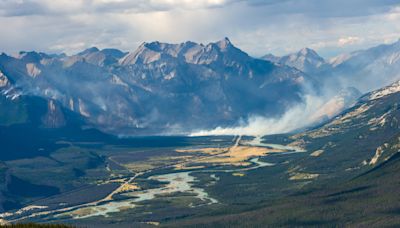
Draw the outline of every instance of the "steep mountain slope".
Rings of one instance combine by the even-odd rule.
[[[112,139],[112,137],[106,135],[96,130],[91,129],[90,125],[86,124],[84,119],[77,114],[65,109],[57,102],[53,100],[47,100],[40,97],[28,96],[20,96],[12,100],[1,94],[0,99],[0,140],[1,146],[0,160],[10,160],[40,156],[45,155],[58,148],[66,146],[59,141],[65,141],[86,140],[88,141],[106,139]]]
[[[230,40],[226,38],[221,41],[205,45],[189,42],[178,44],[169,44],[157,42],[144,43],[134,52],[126,53],[113,49],[103,49],[91,48],[72,56],[61,55],[57,56],[33,52],[21,52],[19,56],[13,57],[2,54],[0,58],[0,71],[8,78],[9,84],[23,93],[35,95],[56,100],[65,107],[84,116],[99,128],[116,133],[139,134],[183,133],[199,128],[204,129],[230,125],[251,115],[275,116],[283,113],[290,105],[301,101],[304,85],[313,81],[301,72],[290,67],[278,66],[270,62],[252,58],[231,44]]]
[[[289,164],[286,174],[277,174],[279,179],[286,178],[303,186],[296,193],[272,200],[268,200],[253,208],[244,212],[232,214],[207,215],[202,217],[180,221],[170,224],[174,226],[187,226],[230,227],[281,226],[285,227],[298,226],[340,226],[371,227],[396,226],[400,225],[398,188],[400,187],[398,180],[400,168],[400,127],[399,123],[400,113],[399,105],[400,97],[400,80],[388,86],[364,95],[359,100],[355,105],[324,125],[308,131],[290,136],[273,136],[265,137],[265,141],[277,142],[277,140],[306,148],[307,154],[299,157],[294,161],[282,162],[282,165]]]
[[[365,95],[360,98],[358,103],[335,118],[322,126],[310,131],[295,135],[291,137],[297,144],[301,144],[306,147],[309,151],[319,151],[320,156],[316,156],[305,160],[301,166],[305,167],[311,172],[316,172],[330,176],[346,177],[353,173],[357,173],[362,172],[383,162],[391,157],[394,150],[389,150],[394,146],[390,142],[394,143],[398,140],[400,127],[399,123],[400,115],[399,107],[400,91],[400,81]]]

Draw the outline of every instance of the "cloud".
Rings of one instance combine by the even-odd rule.
[[[388,19],[386,20],[398,22],[400,19],[400,6],[396,7],[395,7],[388,12],[390,13],[387,13],[385,17]]]
[[[226,0],[152,0],[151,2],[156,5],[167,5],[173,7],[195,8],[200,8],[198,7],[206,8],[211,7],[222,6],[228,3],[230,1]]]
[[[354,36],[347,36],[349,37],[344,37],[339,39],[338,42],[338,46],[342,47],[348,45],[350,45],[361,42],[362,40],[361,38]]]
[[[162,11],[167,11],[179,9],[192,10],[207,8],[222,7],[238,1],[236,0],[135,0],[133,1],[127,0],[56,0],[58,1],[51,0],[2,0],[0,3],[0,15],[3,16],[10,17],[36,15],[71,15],[85,13],[140,13]]]
[[[14,52],[21,50],[56,51],[73,53],[89,46],[112,47],[133,51],[141,42],[156,40],[175,43],[191,40],[203,43],[220,39],[227,36],[239,47],[255,56],[260,56],[270,52],[277,54],[285,54],[307,46],[315,47],[324,55],[329,56],[341,51],[347,51],[389,40],[400,33],[398,14],[400,5],[397,0],[355,0],[351,1],[339,0],[317,1],[313,0],[147,0],[19,0],[0,0],[0,25],[2,29],[2,36],[0,36],[1,51]],[[342,46],[338,45],[338,40],[347,37],[359,37],[363,42],[349,42]]]
[[[0,16],[6,17],[17,16],[23,16],[30,15],[41,14],[45,13],[45,10],[41,4],[31,1],[16,1],[2,0],[4,1],[0,1]]]

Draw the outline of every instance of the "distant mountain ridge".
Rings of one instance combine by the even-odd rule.
[[[287,55],[281,57],[275,56],[271,54],[268,54],[260,58],[267,60],[277,63],[290,66],[300,70],[307,73],[312,73],[318,71],[319,68],[325,64],[326,64],[326,62],[322,57],[317,54],[317,52],[309,48],[303,48],[297,52]]]
[[[331,60],[330,65],[332,66],[334,75],[338,75],[348,83],[357,82],[359,90],[366,92],[371,90],[378,89],[400,79],[400,39],[396,42],[391,44],[384,44],[364,50],[353,52],[349,54],[342,55]]]
[[[38,96],[57,101],[64,107],[83,116],[95,126],[106,131],[130,134],[150,134],[181,133],[199,128],[203,129],[235,124],[239,119],[245,119],[250,115],[276,116],[281,114],[290,106],[302,101],[303,87],[313,81],[303,73],[291,67],[278,66],[268,61],[253,58],[233,45],[227,37],[220,41],[203,45],[188,41],[180,44],[170,44],[157,42],[143,43],[134,52],[125,53],[116,49],[100,49],[93,47],[71,56],[61,55],[52,55],[34,52],[21,52],[16,58],[5,54],[0,55],[0,69],[5,86],[0,90],[4,94],[18,96],[10,88],[22,94]]]
[[[395,81],[400,79],[400,40],[391,44],[384,44],[364,50],[356,51],[347,54],[343,54],[328,60],[323,59],[313,50],[308,48],[304,48],[297,52],[280,57],[268,54],[260,58],[277,63],[293,67],[315,77],[324,78],[328,79],[328,83],[342,83],[341,87],[355,87],[363,92],[368,92],[372,90],[380,88]]]

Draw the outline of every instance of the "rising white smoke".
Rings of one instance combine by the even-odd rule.
[[[304,103],[301,103],[290,108],[280,118],[268,118],[260,116],[252,116],[245,122],[238,124],[238,126],[224,128],[220,127],[210,130],[202,130],[191,133],[191,136],[222,135],[248,135],[255,136],[286,133],[308,126],[317,121],[324,115],[329,117],[333,114],[325,113],[321,110],[327,102],[327,98],[308,95],[304,96]],[[320,113],[319,115],[315,115],[316,113]]]

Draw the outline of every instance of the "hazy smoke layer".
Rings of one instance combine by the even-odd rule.
[[[238,126],[225,128],[220,127],[210,130],[204,130],[193,132],[191,136],[221,135],[249,135],[256,136],[274,134],[291,132],[291,131],[308,126],[321,119],[324,114],[316,116],[315,113],[323,113],[321,109],[328,100],[322,97],[307,95],[304,98],[305,102],[297,105],[291,108],[283,115],[279,118],[267,118],[259,116],[252,116],[245,122],[240,123]],[[326,116],[330,116],[330,114],[326,112]]]

